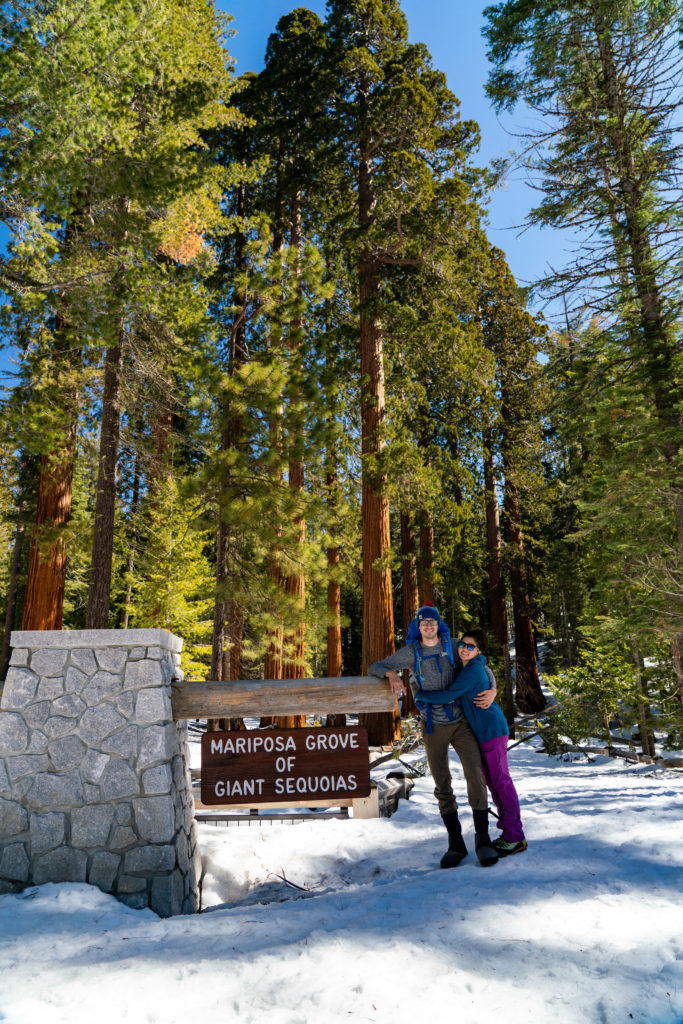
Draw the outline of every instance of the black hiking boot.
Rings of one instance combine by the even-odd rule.
[[[499,857],[499,853],[492,842],[488,832],[488,810],[481,810],[473,809],[473,814],[475,829],[475,847],[479,861],[482,866],[491,866],[497,863]]]
[[[449,840],[449,846],[447,851],[441,859],[440,866],[445,869],[457,866],[467,854],[468,852],[462,837],[461,827],[458,816],[457,811],[442,815],[442,819],[448,832]]]

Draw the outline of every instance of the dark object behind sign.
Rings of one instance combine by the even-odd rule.
[[[367,797],[370,793],[370,776],[367,732],[364,727],[349,727],[293,729],[286,730],[270,729],[205,733],[202,738],[201,800],[205,805],[263,803]]]

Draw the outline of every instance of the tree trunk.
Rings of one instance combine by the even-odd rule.
[[[402,512],[400,518],[401,550],[402,580],[402,606],[403,616],[402,621],[404,641],[412,621],[416,616],[419,606],[419,598],[415,549],[415,536],[410,521],[410,515],[406,512]],[[406,717],[417,713],[413,695],[408,679],[407,669],[403,674],[404,692],[402,703],[402,716]]]
[[[505,503],[507,527],[506,532],[507,540],[511,554],[510,565],[511,595],[513,607],[516,672],[516,704],[523,713],[532,713],[542,710],[546,703],[540,684],[527,585],[522,531],[517,488],[505,466]]]
[[[76,419],[67,428],[63,449],[42,455],[35,527],[32,539],[28,574],[22,619],[22,630],[58,630],[62,628],[62,622],[67,553],[66,544],[60,532],[70,519],[76,433]],[[47,531],[49,539],[41,541]]]
[[[124,603],[124,612],[122,628],[127,630],[129,623],[130,609],[132,597],[133,581],[133,575],[138,539],[138,531],[136,519],[139,506],[140,482],[140,454],[136,450],[133,483],[133,490],[130,510],[132,527],[129,542],[129,551],[127,569],[127,579]]]
[[[222,480],[220,489],[216,547],[216,574],[210,678],[217,681],[242,679],[243,615],[241,607],[231,596],[230,590],[233,568],[231,564],[232,532],[224,513],[224,503],[230,493],[230,481]],[[245,309],[248,296],[239,292],[235,297],[236,314],[232,324],[228,357],[228,374],[233,378],[247,360]],[[233,409],[228,398],[223,409],[223,428],[221,436],[221,451],[226,454],[240,444],[244,430],[243,418],[240,412]],[[235,268],[238,273],[246,273],[246,237],[241,232],[236,236],[235,257]],[[241,719],[212,719],[207,722],[207,730],[243,728]],[[237,216],[244,217],[246,197],[245,186],[241,185],[237,193]]]
[[[124,328],[121,324],[119,331],[119,344],[107,349],[105,364],[99,461],[94,520],[94,534],[91,561],[91,569],[86,622],[86,629],[106,629],[108,625],[111,585],[116,499],[117,467],[119,447]]]
[[[378,318],[371,308],[378,298],[379,282],[376,265],[361,258],[360,275],[361,319],[360,324],[362,395],[361,399],[363,471],[362,495],[363,599],[363,635],[362,656],[363,672],[373,662],[394,652],[394,635],[391,572],[387,562],[390,551],[389,505],[382,473],[377,471],[377,462],[384,448],[383,432],[385,415],[383,340]],[[400,716],[397,702],[395,714],[365,714],[360,717],[368,729],[370,745],[388,745],[400,737]]]
[[[674,639],[672,646],[672,652],[674,668],[681,704],[683,707],[683,636],[679,636]]]
[[[2,655],[0,661],[0,680],[5,680],[11,653],[11,632],[14,630],[19,571],[21,559],[25,527],[24,523],[20,521],[17,525],[14,544],[7,603],[5,627],[3,642]]]
[[[509,648],[506,594],[502,560],[502,539],[500,523],[500,512],[493,454],[493,438],[491,428],[487,426],[484,432],[484,474],[488,563],[489,603],[492,631],[495,643],[502,655],[504,664],[505,711],[507,721],[513,737],[515,714],[512,675]]]
[[[296,510],[293,521],[293,548],[291,561],[297,568],[288,574],[285,581],[285,592],[289,598],[290,614],[295,611],[300,620],[294,631],[288,630],[283,641],[282,678],[299,679],[305,677],[305,625],[304,621],[305,603],[305,576],[303,564],[305,536],[305,518],[302,506],[305,480],[303,416],[301,412],[302,339],[303,325],[301,319],[294,319],[290,326],[288,343],[290,358],[289,464],[288,469],[288,485],[291,494],[295,495]],[[290,247],[300,253],[302,240],[301,225],[300,198],[298,194],[293,198],[290,231]],[[306,725],[306,716],[298,715],[278,719],[279,728],[300,728]],[[301,276],[300,264],[297,260],[297,279]]]
[[[419,596],[420,606],[428,602],[435,603],[434,562],[434,530],[430,515],[426,522],[421,525],[419,533],[420,548],[419,565]]]

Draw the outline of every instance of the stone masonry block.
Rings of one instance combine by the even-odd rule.
[[[127,649],[117,648],[103,648],[94,650],[94,654],[100,669],[108,672],[117,674],[121,672],[127,660],[128,654]]]
[[[39,885],[49,882],[85,882],[87,873],[87,854],[83,851],[69,847],[64,846],[35,858],[33,866],[33,883]]]
[[[172,870],[176,865],[176,857],[175,848],[171,845],[158,846],[154,845],[146,845],[128,851],[125,855],[123,868],[125,872],[132,874],[138,873],[153,874],[160,871],[164,872]]]
[[[0,758],[0,794],[8,793],[10,789],[9,777],[8,777],[5,765],[4,760]]]
[[[83,715],[78,726],[78,733],[87,746],[96,746],[106,737],[110,735],[126,723],[124,719],[110,706],[106,705],[98,708],[89,708]]]
[[[154,645],[170,651],[182,651],[182,639],[161,628],[123,630],[119,629],[73,630],[65,632],[61,630],[45,631],[13,631],[11,635],[11,647],[28,648],[77,648],[92,649],[104,647],[133,647]]]
[[[89,681],[89,676],[78,668],[71,665],[67,670],[65,678],[65,692],[70,693],[81,693]],[[72,659],[77,654],[90,654],[90,652],[73,652]],[[93,658],[93,672],[97,669]]]
[[[80,716],[86,708],[86,705],[82,699],[74,694],[69,694],[55,700],[52,705],[52,713],[60,716],[76,718]]]
[[[121,690],[121,680],[120,675],[102,671],[98,671],[91,679],[89,683],[81,692],[83,698],[91,707],[111,698]]]
[[[163,679],[160,662],[145,660],[144,661],[134,662],[129,661],[126,665],[124,676],[124,687],[127,689],[137,689],[147,687],[159,686],[163,683]]]
[[[114,816],[114,810],[112,806],[104,804],[95,805],[73,809],[71,813],[71,841],[74,846],[84,848],[102,847],[106,846]]]
[[[39,813],[33,812],[30,816],[30,844],[32,856],[43,853],[60,846],[64,843],[66,824],[66,814],[57,812]]]
[[[82,805],[84,796],[82,782],[78,771],[72,771],[62,774],[40,773],[35,776],[29,794],[31,806],[37,810],[52,810],[58,807],[70,807]]]
[[[2,711],[0,715],[0,756],[5,756],[13,754],[21,754],[27,751],[29,743],[29,731],[20,714]]]
[[[129,691],[125,691],[116,697],[115,703],[116,709],[124,718],[131,719],[133,715],[135,701],[134,696],[134,692]]]
[[[147,881],[144,877],[130,876],[123,874],[119,877],[118,892],[127,894],[132,893],[146,893],[147,887]],[[139,905],[138,909],[147,905],[145,896],[145,902]],[[128,903],[127,898],[122,901]]]
[[[182,909],[184,896],[182,875],[178,870],[167,876],[156,875],[152,881],[152,889],[150,897],[150,906],[153,911],[163,918],[172,916],[181,913]]]
[[[175,817],[173,801],[170,796],[157,796],[141,798],[133,800],[133,804],[136,828],[141,838],[153,843],[167,843],[173,839],[175,830]]]
[[[42,754],[47,752],[48,746],[48,737],[42,732],[39,729],[33,728],[30,733],[30,738],[29,747],[27,753],[32,754]]]
[[[159,687],[152,689],[143,689],[138,692],[135,709],[135,719],[139,724],[144,725],[168,722],[172,720],[172,712],[170,695],[165,688]]]
[[[132,806],[128,803],[119,803],[116,807],[116,820],[119,825],[130,825],[132,821]]]
[[[86,782],[93,783],[97,783],[109,761],[109,757],[90,748],[87,752],[81,764],[81,775]]]
[[[12,650],[9,664],[12,666],[27,666],[29,661],[29,651],[25,648],[16,648]]]
[[[138,729],[136,725],[132,725],[122,730],[121,730],[102,742],[100,745],[102,752],[116,755],[123,758],[133,758],[136,756],[138,747]]]
[[[43,729],[50,739],[56,739],[72,732],[77,728],[77,719],[60,716],[49,716],[44,723]]]
[[[38,677],[27,668],[10,667],[7,672],[2,697],[2,708],[7,711],[24,709],[31,703],[34,698],[38,684]]]
[[[14,781],[25,776],[48,770],[49,765],[47,756],[45,754],[33,755],[26,754],[6,758],[6,764],[8,773],[10,780]]]
[[[142,787],[145,795],[165,795],[171,793],[172,783],[172,775],[170,767],[167,763],[149,769],[144,772],[142,776]]]
[[[133,829],[129,827],[120,826],[115,828],[109,841],[108,848],[118,850],[123,850],[132,846],[138,841],[138,837]]]
[[[75,649],[71,651],[71,665],[74,666],[87,676],[93,675],[97,670],[97,662],[91,649]]]
[[[190,846],[187,835],[184,831],[179,831],[176,842],[176,851],[179,868],[186,875],[191,869]]]
[[[43,649],[35,651],[31,656],[30,664],[33,671],[39,676],[52,677],[61,675],[67,660],[68,652],[66,649]]]
[[[38,699],[43,700],[53,701],[64,693],[64,684],[61,677],[53,678],[41,678],[38,686],[37,695]]]
[[[24,709],[22,713],[22,717],[30,729],[41,728],[49,715],[50,709],[50,701],[42,701],[37,703],[32,704]]]
[[[68,771],[78,768],[82,763],[87,751],[85,744],[76,736],[69,736],[54,740],[48,745],[48,752],[54,769],[58,771]]]
[[[0,837],[4,839],[18,835],[25,831],[28,827],[28,813],[22,805],[14,800],[0,798]]]
[[[146,647],[136,647],[129,650],[128,655],[128,661],[136,661],[144,659],[146,656]]]
[[[113,854],[106,851],[98,851],[91,857],[91,864],[88,873],[88,880],[89,884],[96,886],[104,892],[110,892],[114,889],[114,885],[121,859],[119,855]]]
[[[25,882],[29,879],[30,867],[30,863],[24,843],[16,843],[5,847],[0,856],[0,875],[4,878],[20,882]]]
[[[139,783],[137,774],[125,761],[111,760],[105,769],[100,780],[100,786],[104,801],[110,801],[132,797],[137,795],[139,791]]]
[[[140,729],[140,749],[137,764],[139,769],[151,766],[156,763],[170,760],[176,752],[176,733],[173,724],[163,726],[152,726]]]

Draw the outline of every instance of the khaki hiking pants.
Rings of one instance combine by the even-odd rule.
[[[429,767],[435,783],[434,794],[438,801],[440,813],[444,815],[457,810],[457,802],[453,792],[451,775],[448,760],[451,745],[461,761],[465,777],[469,804],[473,809],[484,810],[488,809],[488,794],[482,769],[479,745],[467,721],[463,719],[455,723],[443,724],[433,724],[432,734],[426,733],[426,725],[422,722],[422,734]]]

